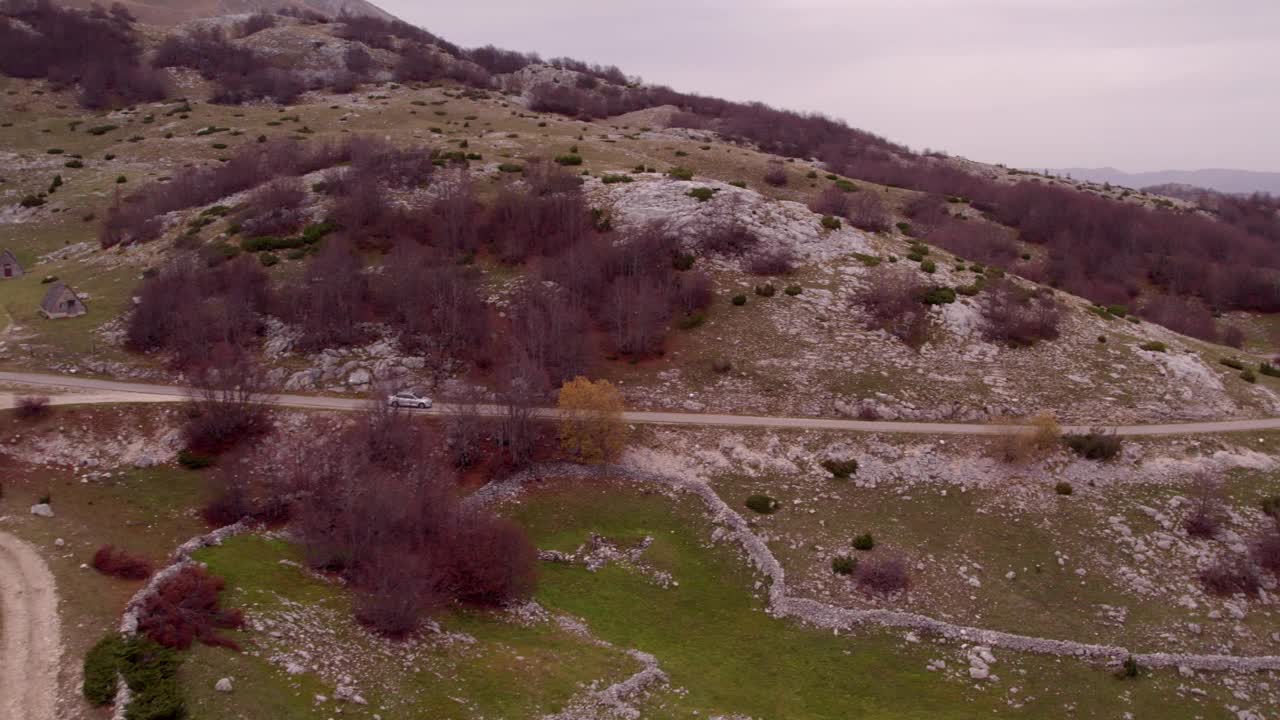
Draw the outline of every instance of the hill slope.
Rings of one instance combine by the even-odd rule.
[[[221,15],[255,12],[259,10],[274,10],[292,7],[311,10],[335,17],[344,12],[356,15],[365,15],[386,19],[395,19],[392,15],[364,0],[123,0],[120,4],[126,6],[141,22],[161,26],[176,25],[196,19]],[[71,7],[87,8],[94,4],[92,0],[59,0],[59,4]]]

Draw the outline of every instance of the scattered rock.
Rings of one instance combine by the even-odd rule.
[[[31,506],[30,514],[41,517],[50,518],[56,517],[50,504],[42,503]]]
[[[230,693],[233,689],[232,680],[226,676],[217,681],[214,687],[216,691],[224,693]]]

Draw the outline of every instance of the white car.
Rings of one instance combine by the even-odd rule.
[[[432,407],[433,403],[431,399],[417,394],[410,391],[403,391],[388,397],[388,404],[392,407],[404,407],[422,409],[428,409]]]

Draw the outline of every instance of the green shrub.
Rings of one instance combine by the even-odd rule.
[[[747,302],[747,296],[743,294],[739,294],[732,297],[731,301],[733,305],[738,306],[744,306]]]
[[[523,172],[524,168],[523,166],[515,163],[503,163],[498,166],[498,171],[505,173],[519,173]]]
[[[629,183],[635,181],[630,175],[622,174],[610,174],[602,177],[601,180],[606,185],[622,183]]]
[[[695,264],[696,258],[692,253],[677,253],[673,259],[673,267],[677,270],[682,271],[686,271],[692,268]]]
[[[51,155],[60,155],[65,153],[64,149],[58,148],[49,148],[46,152]]]
[[[897,222],[896,225],[897,229],[905,235],[910,235],[912,230],[912,226],[906,222]]]
[[[745,502],[746,507],[760,514],[773,514],[780,506],[779,502],[770,496],[764,495],[751,495]]]
[[[917,252],[913,249],[906,256],[908,260],[919,263],[924,261],[924,254]]]
[[[1128,310],[1126,306],[1122,305],[1111,305],[1106,307],[1106,311],[1112,315],[1122,318],[1128,314]]]
[[[1266,496],[1261,500],[1260,507],[1263,513],[1275,519],[1280,520],[1280,495]]]
[[[730,360],[723,358],[717,358],[712,361],[712,370],[719,374],[727,373],[731,370],[733,366]]]
[[[265,267],[272,267],[276,265],[280,262],[280,258],[276,255],[269,252],[259,254],[259,263]]]
[[[555,162],[563,166],[579,166],[583,164],[583,158],[579,155],[573,154],[559,155],[555,158]]]
[[[682,330],[691,330],[701,326],[705,323],[706,317],[704,313],[699,312],[687,315],[679,320],[678,325]]]
[[[667,174],[673,179],[688,181],[693,179],[694,175],[692,170],[682,167],[677,166],[670,169]]]
[[[677,157],[684,157],[688,156],[688,152],[682,150],[678,150],[673,154]]]
[[[192,470],[200,470],[211,466],[216,462],[214,457],[184,449],[179,452],[177,457],[178,461],[182,466]]]
[[[1112,460],[1120,454],[1122,443],[1121,438],[1113,434],[1096,430],[1083,434],[1064,435],[1063,441],[1067,446],[1082,457],[1092,460]]]
[[[881,257],[859,253],[853,253],[853,257],[867,267],[875,267],[882,263]]]
[[[706,202],[713,198],[717,190],[713,188],[703,187],[698,187],[688,191],[687,195],[701,202]]]
[[[1256,383],[1257,377],[1255,373],[1250,369],[1244,369],[1240,374],[1240,378],[1245,381],[1249,383]]]
[[[34,195],[30,194],[23,197],[19,204],[24,208],[33,208],[42,206],[46,204],[46,201],[43,195]]]
[[[113,701],[116,693],[121,659],[125,644],[123,637],[114,632],[101,638],[86,654],[83,664],[83,695],[90,704],[96,707],[105,706]]]
[[[1064,496],[1069,496],[1073,494],[1073,487],[1070,482],[1060,481],[1055,486],[1055,490],[1056,494]]]
[[[828,459],[822,462],[822,467],[832,474],[833,478],[842,480],[847,479],[852,475],[856,473],[858,469],[858,463],[856,459],[844,460]]]
[[[920,268],[924,273],[932,274],[936,272],[936,263],[931,259],[926,259],[921,262]]]
[[[826,215],[821,220],[821,225],[824,229],[833,231],[835,230],[839,230],[842,226],[840,219],[831,215]]]
[[[786,287],[784,291],[786,295],[794,297],[799,295],[803,293],[803,288],[799,285],[794,284]]]
[[[1258,372],[1262,375],[1272,377],[1280,377],[1280,370],[1268,362],[1264,361],[1260,363]]]
[[[833,184],[841,190],[847,192],[854,192],[858,190],[857,186],[851,181],[844,179],[836,179]],[[905,226],[905,223],[901,224]]]
[[[932,287],[927,290],[922,297],[922,302],[927,305],[942,305],[954,303],[956,300],[956,291],[949,287]]]
[[[118,184],[124,184],[128,182],[127,176],[121,175],[117,177],[115,182]]]
[[[71,169],[80,169],[84,168],[84,163],[80,160],[71,160],[65,163],[64,167]]]
[[[1097,338],[1097,342],[1101,344],[1106,344],[1107,342],[1107,337],[1104,335],[1099,335]]]
[[[95,126],[86,130],[86,132],[92,135],[99,136],[118,129],[117,125],[108,124],[108,125]]]
[[[805,175],[809,179],[816,179],[818,176],[817,172],[813,170],[811,170]]]
[[[754,291],[756,295],[763,297],[772,297],[776,295],[777,290],[775,286],[770,283],[765,283],[767,284],[755,286]]]
[[[1119,673],[1121,677],[1131,679],[1138,678],[1142,669],[1134,656],[1130,655],[1124,661],[1121,669]]]
[[[859,561],[855,558],[847,555],[841,555],[832,559],[831,565],[833,573],[846,576],[853,574],[857,567]]]
[[[1150,341],[1140,345],[1139,348],[1145,351],[1156,352],[1167,352],[1167,346],[1165,343],[1157,341]]]
[[[729,184],[731,186],[743,189],[747,188],[747,182],[740,180],[730,181]]]
[[[862,551],[869,551],[873,549],[875,545],[875,541],[871,533],[864,533],[855,537],[852,542],[852,547],[857,550]]]
[[[178,654],[143,637],[139,636],[128,640],[121,655],[121,673],[133,694],[126,716],[126,720],[178,720],[185,716],[185,703],[178,675],[181,659]]]
[[[1223,358],[1219,360],[1221,364],[1236,370],[1244,370],[1245,366],[1244,363],[1237,359],[1233,358]]]
[[[228,145],[224,143],[212,143],[211,146],[214,149],[219,150],[223,150],[227,149]]]

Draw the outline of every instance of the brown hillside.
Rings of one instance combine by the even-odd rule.
[[[148,24],[164,26],[175,25],[200,18],[290,7],[309,9],[333,16],[346,12],[390,19],[395,17],[365,0],[122,0],[121,4],[125,6],[141,21]],[[80,8],[89,8],[94,0],[57,0],[58,4]]]

